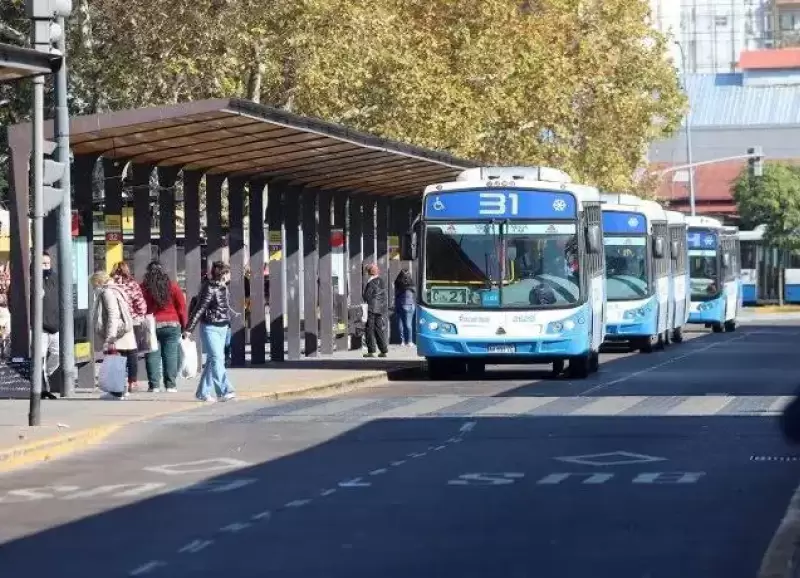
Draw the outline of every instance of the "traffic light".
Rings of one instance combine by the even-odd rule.
[[[61,180],[66,171],[66,164],[57,161],[50,158],[45,158],[43,166],[43,204],[42,211],[44,215],[48,214],[57,208],[62,202],[65,192],[64,190],[55,186],[56,183]],[[55,151],[56,147],[56,143],[45,139],[43,149],[45,157],[52,155]]]
[[[750,177],[763,177],[763,152],[761,147],[748,148],[748,168]]]

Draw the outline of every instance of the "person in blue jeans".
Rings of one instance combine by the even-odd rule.
[[[403,345],[409,347],[413,346],[413,329],[415,309],[415,291],[413,279],[407,269],[403,269],[399,273],[394,282],[395,296],[395,312],[399,321],[400,335]]]
[[[212,263],[211,269],[201,288],[199,296],[189,316],[189,323],[184,336],[188,337],[199,324],[202,345],[207,357],[196,394],[197,399],[204,402],[227,401],[235,398],[235,393],[230,382],[225,364],[225,347],[231,319],[230,315],[231,311],[227,284],[230,278],[229,266],[220,261]]]

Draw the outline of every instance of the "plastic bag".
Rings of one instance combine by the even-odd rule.
[[[198,359],[196,343],[190,338],[182,338],[180,344],[180,357],[179,376],[185,379],[190,379],[195,377],[198,373],[199,360]]]
[[[98,380],[100,389],[109,393],[125,393],[127,386],[127,362],[126,358],[120,355],[112,355],[105,355],[100,368]]]
[[[148,340],[149,342],[149,348],[144,352],[154,352],[159,350],[159,346],[156,333],[156,324],[154,316],[151,314],[147,314],[144,319],[144,323],[147,328],[149,336]]]

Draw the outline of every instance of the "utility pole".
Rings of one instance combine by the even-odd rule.
[[[40,406],[44,365],[42,341],[43,299],[43,276],[42,269],[44,242],[43,237],[44,215],[46,211],[45,200],[45,182],[51,183],[61,178],[59,163],[49,160],[45,163],[44,116],[44,76],[35,76],[33,80],[34,98],[32,146],[33,199],[32,208],[33,231],[32,298],[32,362],[29,425],[36,426],[41,424]],[[52,45],[63,31],[53,22],[57,15],[67,16],[71,11],[71,0],[26,0],[26,14],[32,21],[31,41],[34,49],[47,53],[52,52]],[[51,200],[55,190],[49,190]]]
[[[57,41],[57,48],[62,58],[62,64],[56,76],[55,88],[56,98],[55,133],[57,148],[57,161],[65,168],[60,181],[60,188],[63,193],[58,222],[59,229],[57,250],[60,316],[59,321],[59,354],[62,377],[62,397],[70,397],[74,395],[76,370],[75,366],[74,331],[72,226],[71,181],[69,135],[69,117],[67,95],[68,88],[66,54],[66,14],[58,14],[57,24],[61,29],[61,34]]]

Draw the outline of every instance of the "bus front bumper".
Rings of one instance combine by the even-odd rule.
[[[456,335],[445,336],[418,335],[417,348],[420,356],[435,358],[467,358],[484,359],[490,364],[494,359],[497,364],[512,361],[535,360],[545,362],[582,356],[590,351],[588,335],[570,335],[547,337],[536,339],[521,337],[510,337],[502,339],[460,338]]]
[[[720,297],[709,301],[692,302],[690,308],[689,318],[688,322],[694,324],[719,323],[724,322],[724,298]]]

